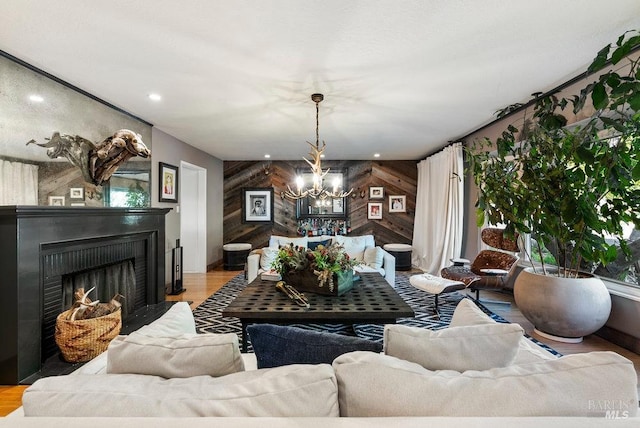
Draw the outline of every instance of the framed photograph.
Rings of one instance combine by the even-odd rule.
[[[377,203],[368,203],[368,219],[375,219],[379,220],[382,219],[382,212],[383,204],[379,202],[375,202]]]
[[[178,167],[161,162],[159,162],[159,202],[169,202],[178,203]]]
[[[273,188],[242,188],[242,223],[254,223],[273,224],[273,219],[274,208],[273,204]]]
[[[84,188],[80,188],[82,187],[78,188],[70,188],[70,198],[73,199],[84,199]]]
[[[390,195],[389,198],[389,212],[406,212],[406,196],[404,195]]]
[[[65,206],[65,197],[63,196],[49,196],[49,205],[52,206]]]
[[[344,213],[344,203],[343,198],[337,198],[332,200],[332,209],[333,213]]]
[[[384,199],[384,188],[382,187],[370,187],[369,190],[369,198],[372,199]]]

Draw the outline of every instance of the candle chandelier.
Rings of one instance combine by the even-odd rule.
[[[324,140],[321,148],[319,144],[319,104],[324,98],[323,94],[316,93],[311,95],[311,99],[316,103],[316,140],[315,145],[307,141],[311,148],[310,154],[312,161],[302,157],[308,163],[311,168],[312,176],[312,182],[311,187],[305,189],[305,183],[301,176],[296,176],[296,185],[297,191],[293,191],[288,184],[287,191],[283,192],[284,196],[293,200],[301,199],[307,197],[322,199],[334,199],[343,198],[351,194],[353,189],[346,192],[342,190],[342,183],[337,178],[331,183],[332,187],[330,190],[324,187],[324,179],[330,169],[323,170],[321,164],[321,158],[326,146]]]

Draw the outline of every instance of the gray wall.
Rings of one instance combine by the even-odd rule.
[[[165,249],[167,266],[171,266],[171,251],[175,246],[175,242],[180,236],[180,214],[175,208],[181,204],[159,202],[159,190],[157,185],[159,172],[159,161],[179,167],[182,160],[207,170],[207,265],[219,262],[222,258],[223,232],[223,161],[189,145],[154,127],[152,133],[154,148],[152,156],[152,170],[151,174],[152,188],[151,200],[152,207],[173,208],[166,216],[166,238]],[[168,284],[171,279],[170,269],[166,269]]]

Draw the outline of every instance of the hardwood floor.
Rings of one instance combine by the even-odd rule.
[[[585,352],[610,350],[618,353],[633,361],[640,380],[640,355],[634,353],[609,342],[595,335],[588,336],[581,344],[567,344],[554,341],[544,338],[533,333],[533,327],[522,315],[513,302],[513,295],[506,293],[497,293],[489,291],[482,291],[480,300],[501,301],[509,304],[483,303],[493,312],[512,322],[521,324],[527,333],[565,355]],[[219,268],[204,274],[185,274],[183,287],[187,290],[179,295],[165,297],[170,301],[190,301],[192,309],[196,307],[240,272],[236,271],[225,271]],[[5,416],[20,406],[22,394],[27,386],[0,386],[0,416]]]

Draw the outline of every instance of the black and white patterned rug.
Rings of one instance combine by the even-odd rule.
[[[447,327],[457,304],[466,296],[457,292],[441,295],[439,299],[439,306],[440,318],[433,311],[433,295],[417,289],[409,284],[409,277],[413,274],[402,272],[397,272],[394,288],[403,299],[415,312],[415,318],[402,318],[398,320],[398,324],[436,330]],[[222,310],[246,287],[246,281],[242,272],[232,279],[219,290],[210,296],[193,311],[198,333],[235,333],[241,338],[242,332],[240,320],[234,317],[222,317]],[[365,338],[371,340],[382,342],[383,338],[383,326],[376,324],[356,324],[352,325],[342,324],[293,324],[297,327]],[[478,304],[481,309],[495,320],[502,323],[509,323],[482,305]],[[531,340],[556,355],[560,355],[558,352],[527,335]]]

